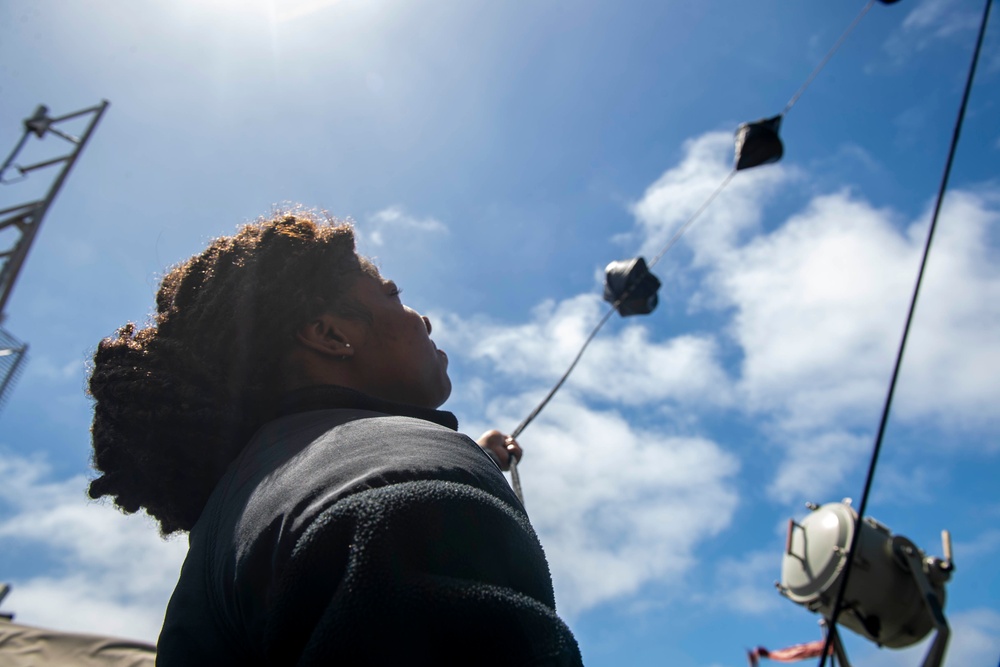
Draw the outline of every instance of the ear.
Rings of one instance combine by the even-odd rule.
[[[345,321],[330,314],[323,314],[311,320],[300,327],[296,333],[296,338],[300,344],[313,351],[329,357],[334,357],[343,360],[353,357],[355,349],[351,344],[351,327],[345,326]]]

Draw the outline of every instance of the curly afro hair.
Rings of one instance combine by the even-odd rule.
[[[156,313],[151,326],[141,329],[130,323],[100,342],[94,355],[88,390],[95,403],[92,429],[93,467],[101,474],[89,484],[90,497],[112,496],[116,505],[127,514],[143,509],[158,521],[163,535],[192,528],[219,479],[256,430],[273,415],[281,392],[281,371],[299,326],[325,311],[364,319],[367,313],[345,295],[361,274],[379,275],[371,263],[357,255],[352,227],[298,212],[285,213],[241,227],[235,235],[217,238],[201,253],[171,269],[162,280],[156,299]]]

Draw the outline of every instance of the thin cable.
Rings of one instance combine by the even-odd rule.
[[[627,296],[627,292],[608,311],[594,328],[571,363],[569,367],[545,397],[519,425],[510,436],[517,438],[545,407],[565,382],[581,358],[584,352],[596,335],[606,323],[620,302]],[[677,231],[661,250],[647,265],[650,269],[655,266],[729,184],[737,172],[734,167],[725,178],[706,200]],[[862,10],[786,105],[781,115],[785,114],[795,103],[819,73],[874,4],[876,0],[870,0]],[[518,474],[515,463],[511,471],[512,478],[520,488]],[[523,501],[520,492],[517,497]]]
[[[609,318],[615,307],[612,306],[588,337],[570,366],[553,388],[540,403],[519,425],[511,435],[515,438],[528,426],[547,404],[564,383],[582,356],[584,351]],[[689,228],[728,185],[738,170],[734,168],[699,208],[687,220],[661,250],[647,265],[650,269],[656,265]],[[799,89],[792,97],[780,115],[784,115],[794,104],[842,44],[875,2],[875,0],[870,0]],[[515,470],[511,477],[517,476]]]
[[[957,147],[989,17],[992,0],[986,0],[982,21],[952,138],[946,163],[939,188],[916,283],[911,300],[902,338],[900,343],[869,466],[860,505],[858,509],[857,527],[853,534],[845,565],[844,575],[839,588],[830,622],[831,628],[835,627],[843,602],[861,531],[861,522],[864,516],[877,462],[880,452],[897,381],[920,290]],[[827,636],[819,667],[824,667],[834,634],[830,632]]]
[[[512,433],[511,437],[516,438],[535,419],[565,382],[581,358],[585,350],[610,318],[620,304],[627,299],[631,291],[627,290],[622,295],[608,310],[589,335],[566,371],[546,396]],[[698,218],[728,185],[736,173],[734,168],[698,209],[691,215],[647,266],[651,269],[692,225]]]
[[[624,294],[608,311],[588,337],[569,367],[557,383],[542,401],[518,426],[510,435],[510,439],[516,439],[527,426],[541,411],[547,404],[566,380],[582,356],[586,348],[610,317],[619,303],[625,298]],[[516,458],[511,455],[509,466],[512,487],[516,496],[523,506],[525,502],[518,472]]]
[[[619,304],[624,300],[628,293],[626,292],[607,312],[591,332],[568,368],[555,385],[543,399],[510,435],[514,438],[518,437],[545,407],[565,382],[578,363],[586,349],[606,323]],[[650,268],[654,267],[729,184],[738,171],[734,168],[704,202],[677,231],[656,256],[646,265]],[[795,103],[819,73],[874,4],[876,0],[870,0],[786,105],[781,115],[785,114]],[[515,492],[520,490],[519,478],[515,463],[511,470],[512,479],[516,485]],[[524,502],[519,492],[518,497]]]
[[[516,496],[523,506],[524,504],[524,497],[520,482],[519,474],[517,468],[517,461],[515,457],[511,456],[510,458],[509,469],[511,476],[511,484]]]
[[[651,268],[660,261],[667,251],[671,248],[717,197],[728,185],[736,173],[735,167],[706,200],[688,219],[678,230],[657,255],[646,265]]]
[[[613,305],[592,331],[581,347],[579,351],[567,370],[538,406],[521,422],[511,435],[515,439],[528,426],[547,404],[558,390],[564,383],[581,358],[587,347],[608,320],[615,309]]]
[[[854,20],[835,43],[834,45],[809,76],[795,94],[791,98],[780,115],[784,116],[792,107],[796,103],[803,93],[842,45],[875,3],[876,0],[869,0]]]

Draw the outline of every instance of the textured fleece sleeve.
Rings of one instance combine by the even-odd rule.
[[[298,656],[299,667],[340,664],[349,665],[581,665],[579,650],[569,628],[556,616],[549,574],[541,547],[525,517],[483,490],[456,482],[415,481],[369,490],[349,496],[320,513],[302,535],[268,596],[268,618],[261,638],[265,664],[291,664],[289,656]]]

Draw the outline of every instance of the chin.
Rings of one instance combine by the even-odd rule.
[[[442,405],[447,401],[451,394],[452,387],[450,379],[446,378],[446,382],[440,395],[440,399],[435,402],[437,403],[431,407],[438,408]]]

